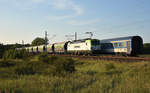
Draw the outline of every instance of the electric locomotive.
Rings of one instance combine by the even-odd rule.
[[[81,40],[76,40],[68,43],[67,47],[67,51],[68,53],[79,54],[96,54],[100,53],[101,48],[100,41],[101,40],[93,39],[83,39]]]

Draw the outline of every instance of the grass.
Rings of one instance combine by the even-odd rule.
[[[94,61],[81,60],[75,59],[75,72],[72,73],[64,72],[66,74],[54,75],[53,76],[51,71],[54,67],[49,64],[45,63],[42,63],[38,62],[38,58],[36,57],[37,58],[33,58],[31,63],[34,64],[34,68],[30,68],[30,67],[27,63],[23,61],[21,62],[14,61],[10,61],[4,65],[4,63],[0,62],[0,92],[3,93],[150,93],[150,63],[148,62],[131,62],[133,63],[118,62],[108,61],[110,62],[104,61]],[[25,71],[28,69],[32,71],[33,69],[34,74],[30,73],[20,74],[16,73],[18,69],[15,68],[21,67],[19,69],[23,68],[22,65],[27,65],[27,67],[29,66]],[[64,57],[63,60],[67,60]]]
[[[140,54],[139,57],[143,57],[150,58],[150,54]]]

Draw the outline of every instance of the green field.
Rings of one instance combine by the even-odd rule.
[[[62,69],[58,69],[62,67],[59,65],[55,66],[47,63],[41,62],[35,57],[34,59],[30,60],[13,60],[5,61],[1,60],[0,65],[0,93],[150,93],[150,62],[134,62],[130,63],[122,62],[115,62],[111,61],[107,62],[108,61],[85,60],[81,60],[75,59],[70,61],[76,62],[74,63],[75,69],[75,71],[71,73],[66,70]],[[67,59],[65,58],[57,58],[59,59],[55,62],[61,61],[65,61]]]

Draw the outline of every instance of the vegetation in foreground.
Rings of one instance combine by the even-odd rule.
[[[149,93],[150,91],[150,63],[148,62],[139,62],[127,63],[99,61],[92,61],[65,58],[53,56],[50,57],[45,54],[40,55],[30,59],[32,60],[5,60],[0,62],[0,92],[3,93]]]

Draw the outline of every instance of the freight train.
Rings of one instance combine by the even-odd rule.
[[[76,54],[81,55],[79,54],[83,55],[92,54],[96,54],[100,53],[101,49],[100,40],[96,39],[83,39],[81,40],[77,40],[65,42],[56,43],[47,45],[36,46],[26,47],[24,48],[29,52],[35,53],[40,52],[38,53],[42,52],[46,52],[54,54],[74,54],[78,55]]]
[[[143,39],[139,36],[128,36],[130,37],[125,37],[109,39],[102,40],[94,39],[84,39],[71,41],[58,43],[51,44],[47,45],[33,46],[29,47],[25,47],[25,48],[28,52],[37,53],[46,52],[54,54],[73,54],[80,55],[97,54],[107,54],[105,53],[114,54],[120,54],[131,55],[135,55],[140,54],[143,46]]]

